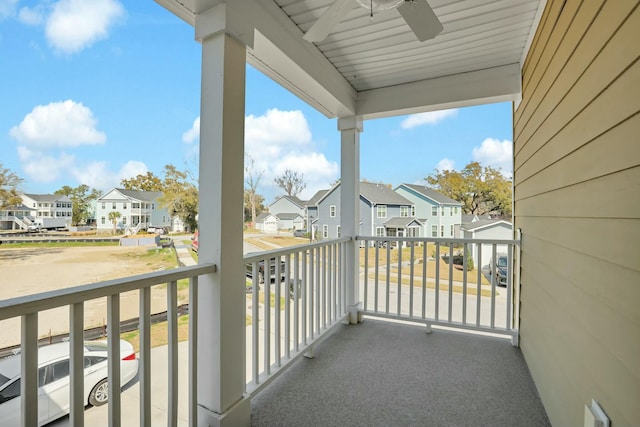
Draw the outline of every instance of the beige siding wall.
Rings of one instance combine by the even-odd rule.
[[[514,145],[515,227],[522,229],[521,292],[521,347],[553,425],[562,426],[583,426],[584,405],[594,398],[599,401],[612,420],[612,426],[640,426],[640,63],[640,9],[636,0],[549,0],[523,69],[523,100],[514,113]]]

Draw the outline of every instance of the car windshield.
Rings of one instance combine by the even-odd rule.
[[[0,387],[4,385],[6,382],[10,380],[11,379],[1,374],[0,375]]]
[[[499,257],[497,263],[498,267],[507,267],[508,263],[507,262],[507,258],[505,257]]]

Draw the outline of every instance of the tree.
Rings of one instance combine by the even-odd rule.
[[[69,186],[64,186],[60,189],[55,191],[55,194],[68,196],[72,201],[72,225],[84,224],[87,222],[89,215],[89,208],[92,201],[98,199],[101,194],[99,190],[93,189],[83,183],[77,187],[73,188]]]
[[[112,222],[113,226],[113,233],[115,236],[116,232],[116,228],[118,219],[122,216],[120,212],[118,211],[110,211],[108,215],[108,219]]]
[[[2,163],[0,163],[0,209],[9,206],[18,206],[22,204],[22,199],[18,191],[19,186],[23,183],[23,179],[10,170],[4,167]]]
[[[256,213],[258,201],[257,187],[264,172],[262,171],[257,172],[255,168],[254,159],[247,154],[245,164],[245,200],[251,210],[251,222],[255,228],[255,225],[257,213]]]
[[[249,200],[250,192],[246,189],[244,192],[244,222],[252,221],[252,213],[251,204]],[[261,195],[256,193],[254,203],[255,201],[255,210],[257,216],[265,210],[264,201],[264,197]]]
[[[194,183],[192,183],[190,175],[186,172],[178,170],[174,165],[169,164],[164,167],[165,176],[160,190],[163,194],[158,201],[160,205],[168,210],[170,216],[177,216],[192,229],[195,229],[197,225],[196,216],[198,212],[198,189]]]
[[[511,194],[512,182],[503,176],[500,171],[489,166],[483,167],[479,162],[472,162],[459,172],[450,170],[440,171],[428,176],[425,179],[432,188],[449,197],[463,203],[463,213],[481,215],[490,213],[502,216],[511,216]]]
[[[151,172],[148,171],[146,174],[140,174],[133,178],[127,179],[122,179],[121,184],[124,188],[128,190],[143,191],[163,191],[163,182],[156,176]],[[167,165],[166,167],[171,165]]]
[[[304,175],[301,173],[287,169],[283,174],[275,178],[274,179],[274,183],[278,186],[284,191],[286,195],[296,197],[306,188],[306,184],[304,180]]]

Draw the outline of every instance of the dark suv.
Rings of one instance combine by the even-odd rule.
[[[270,272],[269,277],[270,283],[276,283],[276,271],[275,258],[271,258],[269,262],[269,268]],[[260,260],[258,264],[258,279],[259,283],[264,283],[265,275],[264,271],[265,269],[264,264],[264,260]],[[284,260],[280,259],[280,282],[285,281],[285,269],[286,265]],[[246,277],[253,279],[253,263],[246,263]]]
[[[492,274],[494,270],[497,272],[496,277],[496,281],[497,285],[502,286],[507,286],[508,265],[508,259],[507,255],[497,255],[495,265],[492,259],[490,262],[490,269],[489,274]]]

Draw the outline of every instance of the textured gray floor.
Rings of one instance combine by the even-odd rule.
[[[520,351],[504,339],[434,329],[432,334],[426,335],[424,327],[367,319],[361,325],[344,325],[316,348],[315,359],[301,359],[252,400],[251,426],[536,426],[550,426],[549,422]]]

